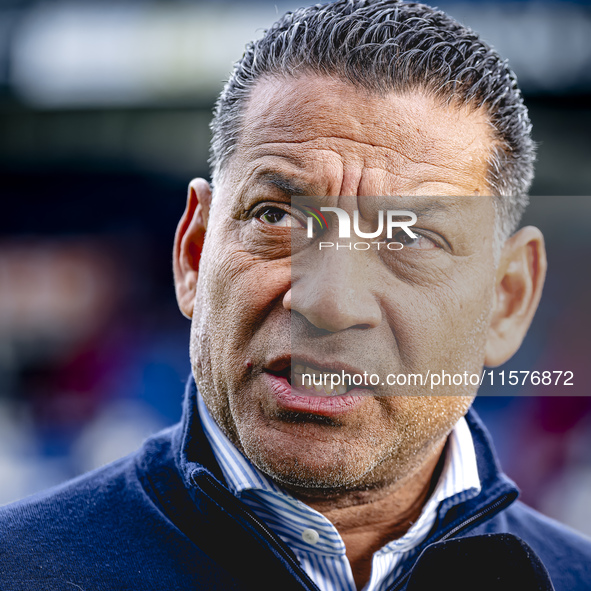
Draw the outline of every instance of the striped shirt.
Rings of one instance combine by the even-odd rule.
[[[233,494],[243,502],[279,537],[293,550],[308,575],[322,591],[356,591],[352,570],[346,555],[344,542],[337,530],[328,519],[281,488],[252,464],[228,439],[211,416],[199,394],[198,408],[206,435],[229,488]],[[435,522],[440,503],[448,498],[457,496],[459,502],[477,495],[481,489],[472,437],[466,422],[462,417],[449,436],[443,468],[437,485],[417,520],[401,538],[392,541],[373,554],[370,578],[363,591],[383,591],[393,583],[400,573],[403,563],[412,556],[416,547],[425,539]]]

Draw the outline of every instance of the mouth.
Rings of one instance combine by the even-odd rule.
[[[355,376],[363,377],[358,372],[347,372],[346,375],[351,377],[347,381],[344,377],[345,371],[339,372],[325,368],[320,368],[305,364],[299,363],[290,363],[282,368],[273,367],[265,370],[266,372],[278,378],[287,382],[294,392],[302,396],[330,397],[347,395],[352,390],[359,387],[354,384]]]
[[[361,373],[352,369],[339,366],[328,367],[317,367],[308,362],[302,363],[302,359],[292,363],[290,358],[284,358],[275,362],[263,370],[268,379],[269,391],[280,408],[291,413],[295,413],[300,417],[320,416],[325,417],[338,417],[354,411],[369,401],[372,390],[361,388],[353,383],[343,384],[342,380],[343,374],[362,377]]]
[[[367,374],[352,366],[337,360],[327,360],[321,365],[311,358],[303,357],[293,357],[288,354],[277,358],[267,364],[264,369],[269,394],[281,410],[290,412],[292,417],[297,416],[302,420],[309,420],[304,417],[319,416],[333,418],[342,417],[349,413],[358,412],[364,405],[369,404],[375,393],[373,388],[361,383],[360,378],[364,378]],[[348,376],[348,380],[342,381]]]

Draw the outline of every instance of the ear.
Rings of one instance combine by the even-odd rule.
[[[538,228],[528,226],[523,228],[506,241],[502,251],[497,271],[493,313],[486,346],[485,365],[494,367],[507,361],[519,348],[527,332],[540,301],[547,267],[547,263],[543,235]]]
[[[193,314],[199,266],[209,214],[212,195],[210,185],[203,179],[193,179],[189,185],[187,201],[185,210],[176,230],[173,254],[173,267],[176,295],[179,308],[185,317],[191,318]]]

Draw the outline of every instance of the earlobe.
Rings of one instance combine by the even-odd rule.
[[[485,365],[494,367],[507,361],[519,348],[528,330],[539,303],[544,283],[547,265],[543,236],[540,230],[531,225],[518,231],[504,245],[497,271],[494,303],[486,348]]]
[[[210,185],[203,179],[193,179],[189,185],[186,207],[177,227],[174,244],[173,257],[173,267],[176,295],[179,308],[185,317],[191,318],[193,313],[200,260],[203,248],[208,220],[212,195]]]

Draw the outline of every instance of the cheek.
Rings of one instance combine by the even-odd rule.
[[[290,272],[279,266],[262,262],[232,243],[226,242],[221,249],[212,240],[202,259],[205,263],[200,270],[191,333],[191,361],[194,375],[200,391],[216,420],[228,433],[235,434],[235,428],[231,410],[231,401],[249,382],[251,370],[250,363],[260,352],[257,346],[257,333],[274,307],[282,300],[281,290],[286,281],[289,286]]]
[[[400,351],[401,360],[407,370],[479,371],[484,357],[484,348],[492,307],[493,284],[491,276],[469,269],[451,276],[444,282],[418,288],[409,288],[399,304],[390,308],[389,315]]]
[[[240,248],[240,244],[231,242],[225,244],[223,248],[213,249],[208,253],[208,263],[200,276],[197,291],[197,304],[193,321],[195,328],[195,338],[198,342],[202,335],[206,335],[214,368],[235,373],[236,365],[245,366],[252,353],[249,347],[274,310],[282,307],[282,299],[289,286],[291,275],[288,260],[264,261]]]

